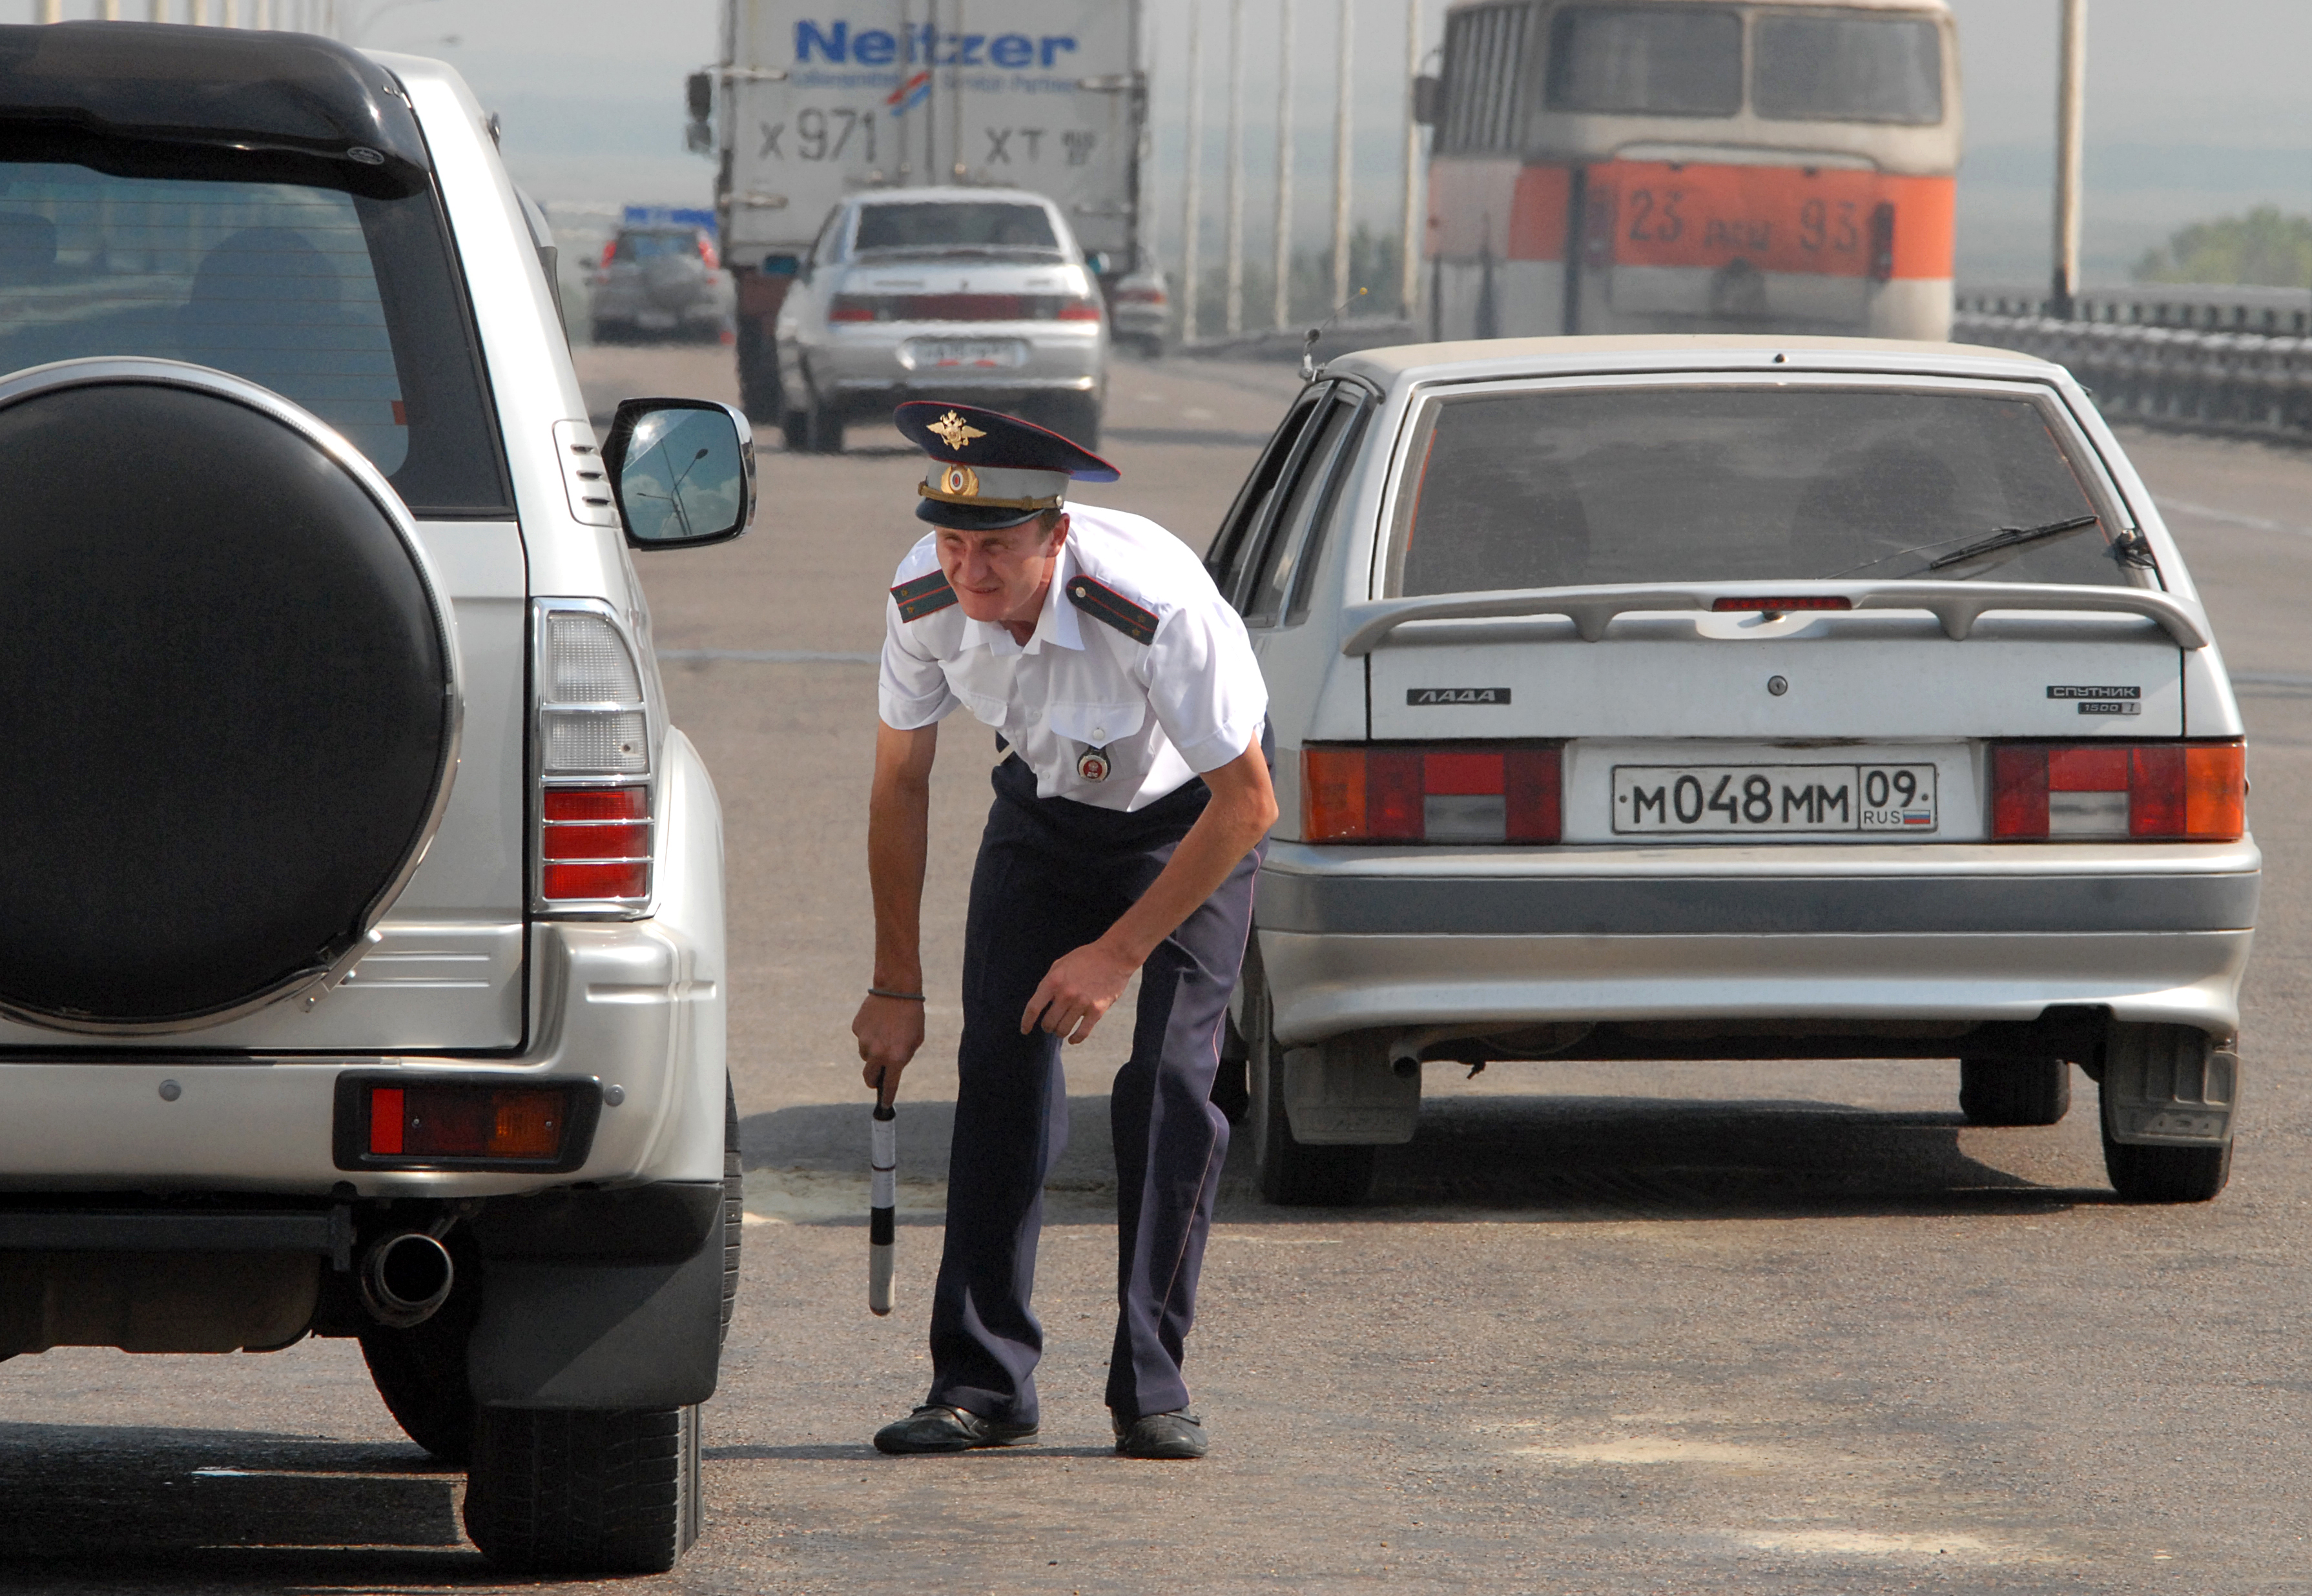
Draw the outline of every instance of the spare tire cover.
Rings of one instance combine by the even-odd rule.
[[[428,839],[454,756],[457,710],[451,639],[418,560],[392,517],[346,465],[288,422],[204,388],[134,381],[40,389],[0,409],[0,587],[12,599],[0,627],[0,689],[6,693],[10,756],[0,768],[0,1003],[21,1016],[74,1028],[164,1028],[223,1017],[312,981],[355,949]]]

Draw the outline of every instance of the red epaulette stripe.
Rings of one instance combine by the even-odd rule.
[[[891,597],[898,605],[902,620],[910,623],[935,614],[959,601],[943,571],[936,571],[891,589]]]
[[[1089,576],[1077,575],[1070,580],[1067,594],[1075,606],[1143,645],[1152,643],[1159,622],[1156,615]]]

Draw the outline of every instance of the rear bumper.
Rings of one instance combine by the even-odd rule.
[[[2101,1007],[2115,1020],[2184,1024],[2222,1035],[2234,1032],[2260,889],[2260,855],[2246,841],[2236,845],[2073,849],[1991,848],[1791,850],[1563,850],[1546,857],[1502,850],[1453,855],[1272,843],[1257,895],[1263,962],[1274,998],[1277,1040],[1299,1047],[1353,1031],[1617,1021],[2019,1022],[2059,1006]]]
[[[720,996],[687,973],[695,960],[681,938],[650,920],[610,925],[540,924],[532,931],[532,975],[543,990],[543,1033],[515,1059],[231,1056],[0,1062],[0,1190],[207,1190],[322,1198],[346,1182],[359,1198],[499,1195],[582,1182],[720,1178],[719,1100],[714,1167],[692,1170],[661,1156],[670,1127],[687,1113],[693,1067],[686,1035],[702,1028],[701,1007]],[[338,1170],[331,1153],[337,1077],[350,1068],[372,1076],[381,1063],[405,1077],[592,1077],[623,1088],[617,1106],[604,1105],[589,1154],[580,1168],[562,1173]],[[712,1092],[722,1095],[719,1046]],[[173,1101],[162,1096],[163,1082],[175,1083]]]
[[[916,396],[960,397],[1008,401],[1031,394],[1097,391],[1102,384],[1108,341],[1097,324],[992,323],[941,325],[915,324],[864,325],[831,332],[802,351],[810,381],[819,401],[860,406]],[[997,368],[941,367],[909,364],[909,346],[923,337],[1023,344],[1026,358],[1018,365]]]

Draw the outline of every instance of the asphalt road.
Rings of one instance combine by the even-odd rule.
[[[1375,1200],[1350,1213],[1265,1208],[1232,1161],[1189,1365],[1217,1450],[1201,1465],[1138,1465],[1112,1457],[1099,1400],[1114,1279],[1104,1094],[1125,1027],[1112,1025],[1069,1059],[1075,1137],[1054,1190],[1038,1301],[1050,1336],[1041,1444],[964,1459],[886,1461],[864,1445],[873,1427],[920,1400],[950,1104],[962,898],[991,747],[976,729],[942,739],[928,903],[932,1038],[903,1104],[899,1311],[880,1321],[863,1311],[864,1106],[846,1028],[868,966],[863,828],[882,585],[914,532],[911,456],[863,428],[844,459],[764,457],[767,513],[749,540],[644,562],[677,718],[703,748],[722,790],[731,856],[734,1067],[749,1168],[746,1286],[709,1426],[707,1537],[666,1587],[697,1592],[1439,1591],[1870,1592],[1901,1590],[2226,1592],[2306,1586],[2312,1358],[2299,1330],[2312,1231],[2312,1093],[2301,1070],[2312,994],[2306,870],[2312,859],[2312,456],[2237,444],[2135,437],[2138,463],[2169,505],[2248,696],[2256,828],[2270,872],[2244,1042],[2252,1084],[2231,1189],[2204,1208],[2122,1208],[2103,1182],[2090,1083],[2059,1128],[1976,1130],[1961,1125],[1949,1063],[1498,1067],[1472,1082],[1432,1065],[1421,1136],[1384,1156]],[[278,1355],[192,1360],[74,1349],[0,1365],[0,1587],[47,1591],[432,1591],[495,1583],[456,1528],[460,1483],[399,1437],[348,1342],[307,1342]],[[1125,482],[1087,496],[1146,511],[1201,543],[1294,383],[1285,370],[1167,364],[1118,373],[1109,439]],[[729,393],[714,353],[603,349],[586,355],[600,408],[622,391]]]

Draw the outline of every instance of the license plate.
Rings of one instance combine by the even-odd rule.
[[[1842,764],[1616,767],[1613,775],[1615,833],[1738,834],[1791,833],[1931,833],[1937,827],[1936,767],[1931,764]]]
[[[918,340],[913,346],[916,369],[1007,368],[1024,363],[1025,347],[1016,340]]]

